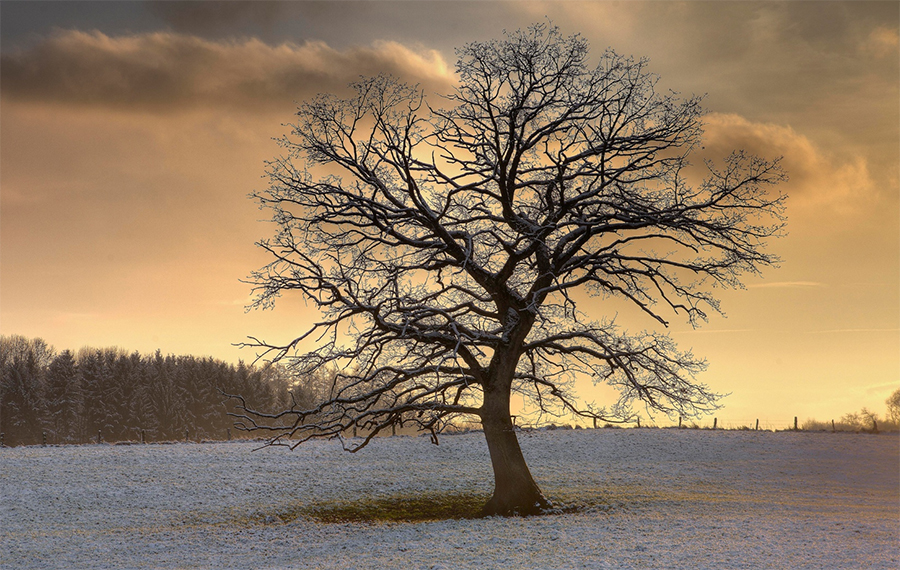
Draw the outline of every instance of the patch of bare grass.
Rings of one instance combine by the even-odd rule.
[[[397,496],[366,498],[350,502],[317,503],[298,506],[278,511],[275,515],[265,516],[263,522],[276,522],[289,523],[301,517],[310,518],[319,522],[334,523],[423,522],[427,521],[472,519],[481,517],[481,510],[489,497],[478,494],[453,494],[452,493],[416,496]]]
[[[279,509],[271,513],[259,513],[248,520],[258,524],[288,524],[302,517],[325,523],[360,523],[364,524],[418,522],[477,519],[482,517],[482,508],[490,497],[482,494],[460,494],[447,493],[419,496],[396,496],[364,498],[354,501],[305,504]],[[610,510],[613,506],[603,496],[572,495],[553,497],[554,508],[544,513],[550,515],[571,513],[592,510]]]

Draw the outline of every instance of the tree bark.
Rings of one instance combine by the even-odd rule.
[[[533,478],[522,454],[510,415],[510,388],[499,387],[485,391],[482,416],[482,422],[495,476],[495,489],[492,497],[482,509],[483,516],[499,515],[504,516],[538,514],[551,506],[550,502],[544,497]]]

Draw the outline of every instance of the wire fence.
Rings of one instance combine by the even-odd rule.
[[[846,419],[822,421],[812,420],[799,421],[799,417],[783,418],[724,418],[714,417],[699,419],[680,418],[674,422],[669,420],[657,421],[637,416],[629,422],[612,424],[595,421],[590,425],[542,423],[534,425],[518,425],[517,427],[528,429],[589,428],[652,428],[713,429],[740,431],[803,431],[864,432],[877,433],[882,431],[893,432],[900,430],[900,423],[880,419],[876,416],[872,419],[859,419],[849,423]]]
[[[754,418],[748,419],[715,417],[700,419],[679,418],[677,422],[667,421],[657,421],[641,417],[636,417],[629,422],[614,424],[594,421],[592,425],[555,425],[551,423],[541,425],[529,426],[535,428],[549,427],[592,428],[667,428],[700,429],[745,430],[769,431],[802,430],[803,426],[796,417],[787,419]]]
[[[724,419],[713,418],[713,424],[717,424],[717,428],[729,430],[753,430],[772,431],[795,430],[801,427],[797,422],[797,418],[786,419],[779,419],[756,418],[748,419],[734,419],[722,418]],[[713,427],[710,425],[704,425],[703,427]]]

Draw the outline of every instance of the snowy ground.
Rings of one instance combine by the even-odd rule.
[[[0,449],[0,569],[161,568],[388,568],[538,568],[835,568],[900,568],[900,440],[896,435],[742,432],[643,429],[527,431],[519,436],[532,471],[548,498],[604,505],[578,513],[528,518],[466,520],[418,523],[324,524],[303,517],[286,524],[273,515],[288,506],[375,496],[476,491],[489,494],[493,484],[486,449],[481,433],[442,437],[439,448],[416,437],[382,438],[358,454],[343,453],[336,442],[311,442],[292,452],[277,448],[255,451],[252,443],[112,446],[108,445]]]

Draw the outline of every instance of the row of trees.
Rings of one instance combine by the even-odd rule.
[[[852,412],[844,415],[836,422],[822,422],[811,419],[806,421],[803,426],[803,430],[818,431],[826,431],[830,430],[839,431],[867,432],[892,431],[900,431],[900,388],[897,388],[886,400],[887,410],[883,419],[878,414],[864,407],[858,412]]]
[[[0,336],[0,429],[6,445],[38,444],[46,438],[47,443],[78,443],[95,440],[99,433],[105,441],[139,440],[143,434],[146,441],[182,439],[187,431],[191,438],[225,439],[234,420],[226,414],[229,404],[223,393],[239,394],[263,409],[278,409],[290,404],[290,391],[298,392],[290,375],[283,366],[257,368],[241,363],[234,365],[210,358],[164,355],[160,351],[147,355],[115,348],[56,351],[43,340],[15,336]],[[308,388],[298,394],[301,399],[312,400]]]

